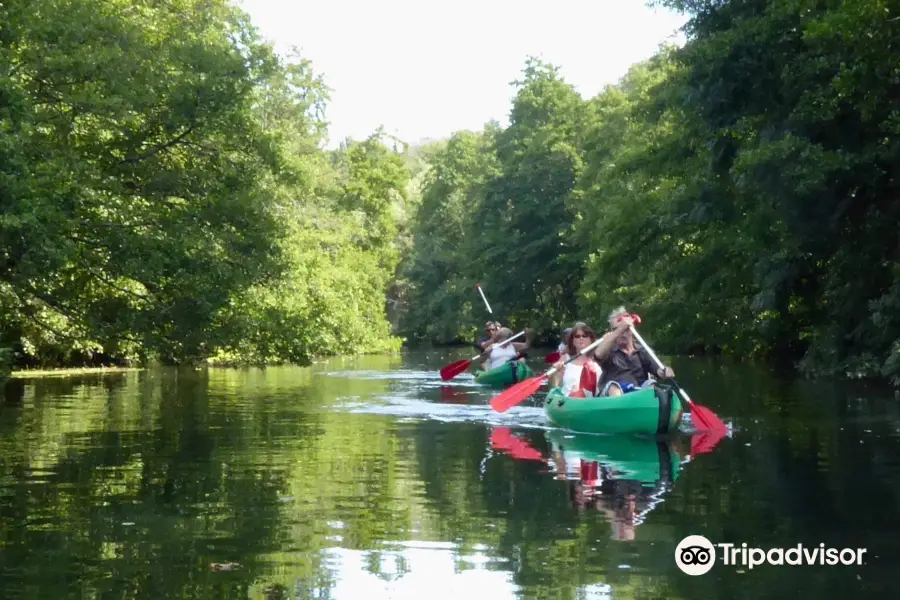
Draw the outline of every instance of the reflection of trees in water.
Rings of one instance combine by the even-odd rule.
[[[604,514],[609,522],[612,531],[611,539],[618,541],[634,541],[636,536],[636,528],[644,522],[650,512],[664,500],[665,494],[669,492],[672,486],[671,480],[661,480],[651,487],[640,481],[616,478],[611,469],[595,462],[594,465],[599,472],[599,482],[581,479],[567,481],[570,503],[578,510],[597,510]]]
[[[154,375],[143,373],[112,377],[114,384],[96,385],[53,379],[26,385],[16,422],[6,424],[0,451],[0,561],[4,566],[0,581],[3,597],[66,597],[74,584],[86,593],[136,598],[192,598],[210,594],[214,588],[231,595],[248,586],[264,568],[257,558],[281,549],[284,503],[278,496],[288,486],[288,473],[279,460],[272,460],[272,446],[246,433],[268,429],[266,414],[242,403],[241,411],[218,410],[202,374],[164,372]],[[215,572],[213,563],[230,565],[226,571]],[[65,578],[47,577],[48,573],[66,573]]]
[[[647,588],[647,596],[659,595],[660,578],[643,574],[635,577],[618,569],[625,562],[639,566],[641,557],[624,556],[628,552],[610,539],[609,524],[600,512],[595,513],[597,518],[583,518],[573,509],[566,484],[553,479],[546,464],[535,460],[510,460],[499,451],[491,452],[490,435],[482,426],[457,425],[451,427],[433,426],[440,431],[440,438],[426,426],[415,431],[420,474],[424,484],[429,508],[437,512],[443,539],[458,539],[469,546],[479,543],[488,544],[493,555],[505,558],[515,584],[522,586],[524,597],[576,598],[586,586],[615,580],[615,587],[632,590]],[[542,433],[531,435],[519,431],[518,438],[546,456],[551,454]]]
[[[329,598],[342,571],[329,547],[337,545],[371,555],[367,570],[387,582],[410,567],[382,548],[383,540],[425,539],[451,541],[461,557],[483,543],[487,554],[501,558],[525,597],[577,598],[592,584],[611,584],[614,597],[718,597],[735,588],[761,597],[790,588],[782,572],[762,571],[749,581],[722,570],[718,579],[679,577],[671,553],[682,536],[700,532],[724,541],[756,541],[762,547],[802,543],[869,547],[869,556],[894,557],[895,504],[900,488],[895,468],[900,442],[888,423],[861,419],[856,410],[837,409],[828,401],[817,407],[765,401],[763,423],[688,465],[672,490],[653,499],[653,480],[638,493],[625,471],[612,473],[598,495],[584,495],[585,509],[573,510],[571,483],[555,480],[541,460],[513,460],[490,450],[489,434],[481,424],[422,422],[401,425],[379,416],[338,414],[317,409],[342,394],[377,394],[388,384],[303,377],[291,383],[288,371],[281,372],[277,386],[259,374],[117,374],[124,386],[24,386],[21,406],[0,409],[0,587],[3,597],[67,596],[72,580],[91,594],[140,598],[193,598],[208,595],[266,597]],[[881,560],[867,566],[861,581],[839,569],[815,582],[817,593],[844,591],[842,577],[879,597],[897,597]],[[546,457],[551,454],[543,432],[514,432]],[[611,523],[634,523],[634,541],[620,543]],[[241,565],[229,572],[211,572],[211,561]],[[67,573],[65,583],[46,573]],[[791,576],[812,578],[794,569]]]

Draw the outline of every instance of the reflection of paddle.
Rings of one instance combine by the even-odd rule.
[[[542,454],[525,441],[518,437],[512,434],[510,429],[505,427],[497,427],[492,430],[490,438],[492,449],[504,451],[514,458],[522,460],[537,460],[542,461],[544,458]]]
[[[491,407],[496,411],[502,413],[525,400],[532,395],[540,388],[544,381],[558,371],[555,367],[550,369],[542,375],[530,378],[516,384],[494,397],[491,401]],[[564,365],[568,364],[591,351],[601,343],[605,338],[601,337],[567,360]]]
[[[726,425],[710,410],[704,407],[694,404],[687,394],[677,383],[674,378],[670,378],[674,386],[679,397],[685,401],[691,409],[692,417],[692,422],[696,425],[699,421],[700,428],[712,431],[727,433],[728,429]],[[629,328],[636,340],[640,343],[655,362],[659,369],[664,369],[664,366],[657,356],[636,330],[632,324]]]
[[[442,385],[440,388],[440,397],[442,402],[451,403],[459,403],[464,404],[468,402],[468,395],[466,391],[461,391],[456,387],[452,386]]]
[[[716,429],[707,432],[703,432],[692,435],[691,440],[691,448],[690,453],[692,457],[697,455],[709,453],[713,451],[721,439],[727,435],[726,431]]]
[[[471,359],[458,361],[442,368],[440,372],[442,380],[447,381],[466,370],[471,365],[473,361],[487,354],[490,350],[489,348]],[[515,339],[525,334],[525,330],[517,334],[498,344],[493,347],[501,347],[511,342]]]

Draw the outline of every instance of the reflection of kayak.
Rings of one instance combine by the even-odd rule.
[[[475,378],[478,383],[491,386],[505,386],[520,382],[532,376],[532,371],[525,363],[517,361],[510,361],[490,370],[477,372]]]
[[[545,401],[545,410],[549,419],[555,426],[575,431],[591,433],[653,434],[664,434],[675,431],[681,418],[682,406],[677,396],[669,388],[660,387],[640,390],[613,397],[579,398],[568,398],[560,388],[553,388],[547,393]]]
[[[658,482],[671,483],[677,478],[680,466],[680,457],[670,442],[627,435],[593,435],[568,433],[560,430],[549,430],[547,434],[553,450],[563,451],[567,461],[576,457],[586,461],[597,461],[612,471],[612,477],[619,480],[639,481],[643,484],[653,485]]]

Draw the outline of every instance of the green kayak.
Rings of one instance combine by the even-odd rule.
[[[557,429],[547,432],[547,436],[553,449],[566,452],[570,456],[575,455],[586,461],[598,461],[614,471],[614,478],[638,481],[646,485],[653,485],[660,481],[671,483],[675,481],[679,473],[681,457],[669,441],[636,437],[632,435],[597,435],[572,433]]]
[[[490,370],[484,371],[478,371],[475,376],[476,382],[490,386],[505,386],[517,383],[532,376],[532,371],[525,363],[517,361],[510,361]]]
[[[552,424],[558,427],[574,431],[590,433],[629,434],[667,434],[676,430],[681,418],[682,410],[681,402],[671,389],[664,387],[658,387],[639,390],[615,397],[577,398],[567,398],[560,388],[553,388],[547,394],[545,402],[545,411]]]

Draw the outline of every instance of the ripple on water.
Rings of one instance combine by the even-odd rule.
[[[400,395],[378,396],[370,402],[360,402],[344,403],[342,408],[352,414],[374,414],[398,417],[405,421],[416,420],[430,420],[448,423],[463,422],[479,423],[494,426],[514,425],[521,428],[551,429],[542,408],[526,406],[517,406],[503,413],[497,413],[489,405],[467,404],[450,404],[436,403],[414,398],[407,398]]]
[[[407,370],[400,369],[392,371],[351,370],[333,371],[317,373],[317,376],[352,379],[387,380],[409,381],[422,380],[433,380],[435,377],[435,371]]]

